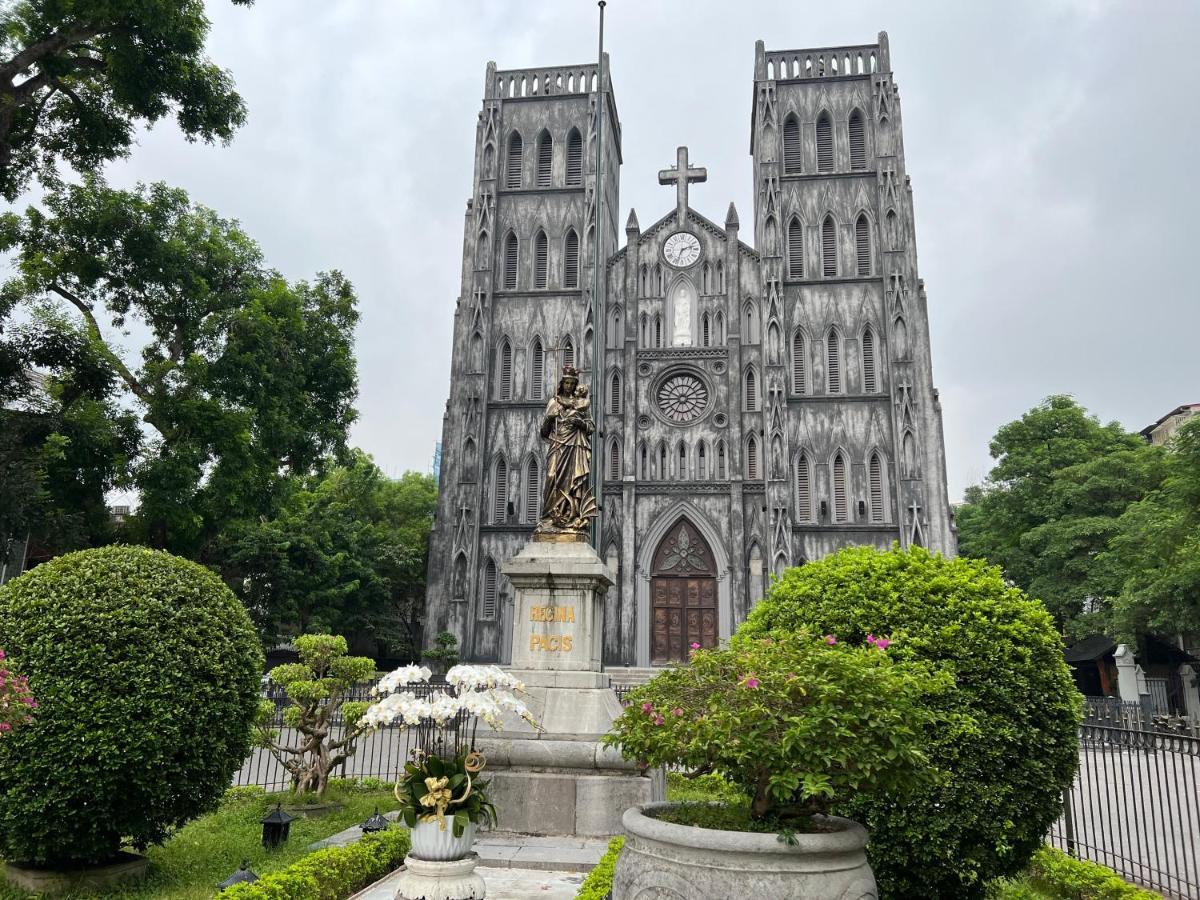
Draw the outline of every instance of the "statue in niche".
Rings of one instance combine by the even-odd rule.
[[[673,306],[673,333],[671,342],[673,346],[688,346],[692,345],[691,334],[691,321],[692,299],[691,293],[686,284],[680,284],[676,290],[675,300]]]
[[[535,531],[534,540],[547,541],[584,541],[597,510],[591,484],[591,437],[595,430],[595,424],[590,415],[590,401],[587,387],[579,384],[578,371],[570,365],[564,367],[554,396],[548,401],[540,431],[541,437],[548,442],[541,518]]]

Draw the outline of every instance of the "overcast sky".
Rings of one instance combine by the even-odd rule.
[[[928,288],[935,384],[941,389],[952,499],[989,470],[988,442],[996,430],[1050,393],[1068,392],[1100,416],[1137,430],[1183,402],[1200,402],[1200,304],[1196,285],[1200,82],[1195,73],[1200,5],[1192,0],[1116,3],[1082,0],[975,2],[773,2],[609,0],[606,41],[624,138],[620,222],[633,205],[645,225],[673,208],[674,190],[657,186],[656,171],[672,164],[682,143],[710,177],[691,191],[692,205],[719,223],[732,199],[745,223],[753,220],[748,148],[754,40],[776,50],[868,43],[886,29],[904,113],[907,167],[913,181],[920,273]],[[543,2],[419,2],[401,0],[258,0],[250,9],[212,0],[210,54],[231,71],[249,107],[249,121],[228,148],[186,144],[168,123],[143,136],[130,160],[109,167],[114,184],[161,180],[186,188],[195,200],[240,221],[290,279],[337,267],[355,283],[360,301],[358,421],[351,436],[391,474],[429,468],[447,394],[453,309],[460,287],[462,218],[471,187],[474,134],[487,60],[509,68],[594,61],[597,7],[590,0]]]

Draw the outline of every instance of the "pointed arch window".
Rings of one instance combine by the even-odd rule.
[[[746,450],[746,478],[749,480],[759,480],[759,456],[757,440],[752,434],[747,441]]]
[[[461,600],[466,598],[467,562],[465,554],[460,552],[456,558],[454,566],[451,587],[452,595],[454,599]]]
[[[614,438],[610,441],[608,453],[606,478],[611,481],[619,481],[621,476],[621,467],[620,444],[618,440]]]
[[[524,514],[525,523],[536,525],[540,518],[541,482],[539,465],[536,457],[531,456],[527,463],[525,483]]]
[[[711,270],[709,263],[707,261],[703,263],[701,271],[701,293],[706,295],[712,293]]]
[[[717,472],[716,477],[721,480],[727,479],[727,454],[725,442],[723,440],[718,443],[717,456]]]
[[[822,223],[821,230],[822,262],[822,271],[823,277],[836,277],[838,273],[837,260],[836,226],[832,215],[827,215]]]
[[[647,445],[643,442],[640,442],[638,450],[638,469],[637,476],[639,480],[647,480],[649,477],[649,457]]]
[[[544,400],[545,366],[545,352],[540,338],[535,337],[530,348],[530,359],[528,396],[532,400]]]
[[[798,218],[794,217],[788,223],[787,242],[788,274],[793,279],[802,278],[804,274],[804,253],[803,226]]]
[[[784,174],[799,174],[801,170],[801,149],[799,120],[795,114],[790,114],[785,120],[783,132],[784,148]]]
[[[646,313],[642,313],[639,318],[640,336],[640,346],[645,347],[649,347],[649,319]]]
[[[622,383],[621,376],[619,371],[614,371],[611,376],[610,383],[609,404],[607,412],[614,415],[621,415],[622,407]]]
[[[543,130],[539,135],[537,142],[537,187],[542,188],[552,187],[553,140],[549,132]]]
[[[869,462],[869,485],[870,513],[872,522],[884,522],[883,466],[878,452],[872,452]]]
[[[723,312],[718,311],[716,315],[714,328],[715,332],[715,343],[719,346],[724,346],[726,342],[726,336],[725,321]]]
[[[758,312],[756,303],[751,299],[744,304],[743,310],[744,330],[745,328],[744,338],[746,344],[754,344],[758,343],[758,334],[759,330],[758,319]]]
[[[885,220],[889,249],[896,250],[901,248],[899,221],[894,209],[888,209]]]
[[[501,343],[498,354],[499,358],[497,373],[498,383],[497,388],[498,400],[509,400],[513,399],[512,347],[508,340],[504,339]]]
[[[678,480],[687,480],[687,453],[685,444],[681,441],[677,444],[677,451],[676,455],[677,461],[676,475]]]
[[[701,315],[701,346],[708,347],[712,346],[711,321],[709,314],[706,312]]]
[[[498,571],[495,562],[489,557],[483,571],[480,613],[480,619],[492,619],[496,617],[498,590]]]
[[[548,241],[544,231],[539,230],[535,236],[534,243],[534,288],[543,289],[547,287],[548,279]]]
[[[579,240],[577,232],[573,229],[569,229],[564,240],[564,267],[563,284],[565,288],[575,289],[579,288]]]
[[[860,110],[856,109],[850,115],[848,123],[848,129],[851,170],[863,170],[867,169],[865,127],[864,118]]]
[[[833,503],[834,521],[840,523],[848,522],[847,479],[846,465],[844,456],[839,452],[834,459],[832,470],[833,486]]]
[[[796,461],[795,476],[795,499],[796,521],[801,522],[812,522],[812,512],[811,466],[807,453],[801,452]]]
[[[640,267],[639,274],[640,296],[645,297],[649,296],[648,273],[648,267],[644,264]]]
[[[817,119],[816,128],[817,167],[819,172],[832,172],[834,168],[834,144],[832,122],[829,113],[823,111]]]
[[[827,392],[832,394],[842,392],[841,351],[841,339],[836,329],[831,329],[826,340],[827,347],[826,368]]]
[[[663,327],[661,315],[656,314],[654,318],[654,340],[653,344],[655,348],[662,348],[663,344]]]
[[[503,287],[509,290],[516,290],[518,283],[519,246],[515,233],[509,232],[505,239],[504,252]]]
[[[620,349],[623,342],[622,311],[620,307],[616,307],[610,316],[608,338],[608,347],[616,349]]]
[[[479,332],[475,332],[472,336],[470,344],[469,359],[469,371],[475,373],[479,373],[483,372],[483,338]]]
[[[493,473],[492,508],[492,520],[494,524],[504,524],[507,520],[509,496],[508,469],[507,463],[503,456],[499,456],[496,461]]]
[[[725,272],[723,262],[718,260],[716,267],[716,288],[718,293],[724,293],[726,289],[725,278]]]
[[[658,480],[668,480],[667,461],[667,449],[665,443],[660,441],[657,452],[657,467],[656,476]]]
[[[862,347],[863,389],[864,393],[877,393],[876,342],[872,327],[868,326],[864,330],[862,337]]]
[[[564,339],[562,353],[563,366],[575,366],[575,352],[573,342],[568,334]]]
[[[699,443],[697,453],[697,477],[701,480],[706,480],[709,476],[707,462],[707,452],[705,443],[702,439]]]
[[[758,391],[756,375],[754,369],[747,369],[744,380],[744,397],[745,409],[752,412],[758,410]]]
[[[793,336],[792,343],[792,391],[797,394],[803,394],[807,392],[807,375],[806,342],[802,332],[796,331]]]
[[[582,171],[583,167],[582,158],[582,138],[578,129],[572,128],[568,135],[567,144],[566,185],[571,186],[577,186],[582,185]]]
[[[518,189],[522,187],[522,168],[523,142],[519,132],[514,131],[510,136],[506,161],[506,168],[505,187],[509,189]]]
[[[864,212],[857,218],[855,226],[856,272],[857,276],[869,276],[871,272],[871,251],[870,228],[869,220]]]

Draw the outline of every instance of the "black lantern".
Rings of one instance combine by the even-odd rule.
[[[378,806],[376,806],[374,813],[360,825],[361,829],[364,833],[370,833],[379,832],[385,830],[389,827],[389,821],[383,816],[379,812]]]
[[[263,829],[262,843],[265,848],[273,849],[288,840],[292,816],[281,810],[281,805],[277,804],[276,809],[268,814],[262,821]]]
[[[249,869],[247,860],[243,860],[239,869],[227,879],[218,885],[218,890],[222,891],[236,884],[243,883],[251,883],[257,881],[258,877],[254,872]]]

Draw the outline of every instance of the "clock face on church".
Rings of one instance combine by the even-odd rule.
[[[663,253],[664,257],[669,264],[675,267],[680,268],[691,266],[700,258],[700,245],[696,236],[687,232],[681,231],[673,234],[664,242]]]

